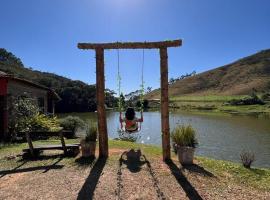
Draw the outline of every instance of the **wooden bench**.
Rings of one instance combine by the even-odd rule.
[[[56,136],[60,137],[61,144],[57,145],[39,145],[35,147],[33,145],[31,137],[32,136],[35,134],[36,135],[39,133],[25,133],[27,141],[29,148],[21,150],[24,151],[22,152],[29,153],[34,157],[38,155],[40,151],[47,150],[63,150],[65,155],[67,155],[69,151],[71,151],[75,153],[79,152],[79,143],[77,144],[65,144],[64,135],[62,130],[58,131],[60,132],[53,132],[49,133],[49,136]]]

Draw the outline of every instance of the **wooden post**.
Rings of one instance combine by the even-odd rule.
[[[161,82],[161,122],[162,138],[163,158],[164,161],[168,160],[171,158],[170,151],[170,138],[169,119],[169,111],[168,92],[168,61],[167,48],[160,48],[160,62]]]
[[[161,79],[161,112],[162,136],[163,158],[164,161],[170,159],[170,140],[169,117],[169,111],[168,104],[169,106],[168,97],[168,64],[167,47],[177,47],[182,45],[182,40],[169,40],[171,41],[149,42],[126,42],[104,43],[78,43],[77,47],[80,49],[94,49],[96,53],[96,77],[97,99],[98,125],[99,137],[99,148],[100,156],[108,157],[108,140],[106,119],[105,106],[104,108],[105,98],[104,91],[105,87],[104,80],[104,49],[160,49],[160,57]]]
[[[65,143],[63,132],[63,131],[62,129],[59,133],[62,146],[63,150],[65,155],[67,155],[67,149]]]
[[[99,145],[99,157],[108,157],[108,145],[107,124],[106,120],[105,103],[105,87],[104,66],[104,49],[100,48],[98,48],[94,51],[96,51],[96,82],[97,104],[98,124]]]
[[[33,145],[30,134],[29,132],[26,132],[26,137],[28,144],[31,155],[32,157],[36,156],[34,154],[34,150]]]

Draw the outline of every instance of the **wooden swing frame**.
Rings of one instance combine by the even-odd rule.
[[[99,143],[99,157],[108,157],[108,138],[106,117],[105,104],[105,87],[104,64],[104,50],[109,49],[159,49],[160,55],[160,64],[161,86],[161,120],[162,140],[162,144],[163,160],[165,161],[171,159],[170,142],[169,114],[168,82],[168,57],[167,48],[172,47],[178,47],[182,45],[182,40],[169,40],[171,41],[149,42],[126,42],[104,43],[78,43],[78,48],[85,50],[95,50],[96,58],[96,91],[97,105],[98,121]]]

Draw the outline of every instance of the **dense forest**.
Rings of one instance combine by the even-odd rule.
[[[35,70],[31,68],[26,68],[21,60],[11,53],[0,47],[0,71],[13,75],[16,77],[25,79],[34,82],[52,89],[63,99],[56,104],[56,112],[60,113],[69,112],[81,112],[96,111],[96,97],[95,99],[96,85],[89,85],[81,81],[76,81],[51,73],[43,72]],[[113,107],[117,105],[117,99],[118,98],[114,97],[115,92],[106,88],[106,105],[109,107]]]

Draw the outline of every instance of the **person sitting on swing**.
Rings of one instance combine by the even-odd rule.
[[[121,129],[123,128],[122,125],[123,127],[122,123],[125,122],[125,131],[129,132],[130,133],[135,132],[139,130],[139,125],[137,124],[143,122],[143,115],[141,111],[141,118],[137,118],[135,112],[134,108],[130,107],[128,107],[125,113],[125,118],[122,118],[122,115],[120,111],[120,115],[119,120],[121,124]]]

